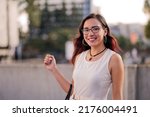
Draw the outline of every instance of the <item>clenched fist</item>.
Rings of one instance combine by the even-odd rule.
[[[44,59],[44,63],[47,69],[51,71],[53,71],[56,67],[56,61],[53,55],[47,54]]]

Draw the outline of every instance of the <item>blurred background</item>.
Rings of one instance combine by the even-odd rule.
[[[77,34],[79,25],[81,20],[90,13],[101,13],[106,19],[114,36],[116,36],[123,51],[122,56],[125,66],[125,89],[124,94],[125,99],[150,99],[150,94],[146,93],[150,88],[150,15],[150,0],[101,0],[31,0],[1,0],[0,7],[0,99],[64,99],[65,94],[51,75],[44,67],[43,60],[45,54],[50,53],[55,56],[60,69],[69,80],[71,80],[72,72],[73,68],[70,62],[73,50],[72,40]]]

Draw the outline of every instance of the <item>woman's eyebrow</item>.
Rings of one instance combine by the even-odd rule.
[[[88,28],[89,29],[95,27],[100,27],[100,25],[94,25],[90,27],[82,27],[87,29]]]

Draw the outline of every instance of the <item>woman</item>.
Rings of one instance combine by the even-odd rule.
[[[123,91],[124,71],[124,67],[123,62],[121,56],[117,53],[120,49],[118,45],[117,40],[110,34],[110,30],[103,16],[99,14],[91,14],[84,19],[83,20],[79,28],[79,34],[74,43],[75,48],[74,53],[72,59],[72,63],[74,64],[73,77],[72,83],[73,87],[72,94],[70,99],[81,100],[106,100],[110,88],[112,85],[112,99],[119,100],[119,99],[123,99]],[[68,92],[70,85],[70,84],[63,76],[57,68],[56,62],[54,56],[52,55],[46,55],[44,62],[47,69],[50,70],[66,93],[67,92]]]

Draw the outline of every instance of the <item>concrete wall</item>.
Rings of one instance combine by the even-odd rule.
[[[0,99],[3,100],[3,99],[8,100],[51,100],[51,99],[55,100],[64,99],[66,95],[66,94],[61,88],[54,78],[51,74],[51,73],[46,70],[42,64],[32,64],[26,63],[28,64],[12,64],[8,65],[0,64]],[[150,86],[150,65],[142,65],[138,66],[136,65],[133,65],[129,66],[125,66],[125,73],[124,98],[126,99],[133,100],[138,99],[142,100],[143,99],[145,100],[150,99],[150,92],[149,94]],[[67,64],[62,64],[57,66],[59,67],[59,68],[64,75],[68,80],[71,80],[73,67],[71,65]],[[111,99],[110,96],[109,99]]]
[[[126,74],[125,77],[126,75],[125,82],[125,99],[132,100],[150,100],[150,92],[149,94],[150,86],[150,65],[129,65],[131,66],[126,66],[125,69]]]
[[[53,77],[48,70],[45,69],[44,65],[30,64],[21,64],[23,65],[17,64],[13,64],[15,65],[0,65],[0,99],[6,99],[11,100],[9,99],[16,100],[24,99],[26,100],[31,99],[29,100],[36,99],[41,100],[58,99],[64,99],[66,94],[65,93],[60,87],[56,81]],[[62,72],[66,78],[71,79],[72,67],[73,66],[67,65],[59,65],[59,68]]]
[[[136,85],[137,83],[136,88],[136,99],[141,100],[150,100],[150,66],[142,65],[138,67],[137,72],[137,76]]]

